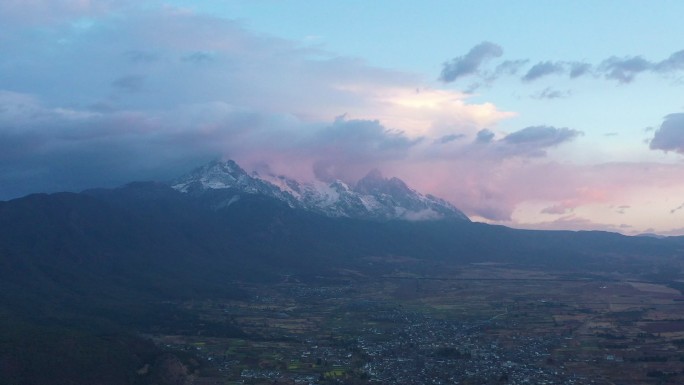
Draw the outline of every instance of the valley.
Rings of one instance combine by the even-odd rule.
[[[158,334],[150,336],[157,345],[169,350],[191,352],[202,358],[205,365],[190,377],[195,384],[295,384],[371,383],[394,384],[458,383],[463,384],[639,384],[680,383],[684,377],[684,355],[680,352],[684,341],[684,297],[677,291],[659,283],[649,283],[614,274],[569,277],[563,273],[492,264],[465,266],[432,266],[435,276],[418,276],[399,271],[392,275],[368,276],[358,271],[342,270],[334,276],[311,277],[307,280],[285,275],[280,283],[269,285],[243,285],[242,289],[249,294],[246,300],[179,301],[175,305],[196,313],[209,323],[230,322],[246,333],[243,338],[206,337],[201,329],[183,334]]]
[[[684,330],[683,263],[684,237],[655,238],[596,231],[531,231],[471,222],[455,208],[409,188],[403,182],[371,173],[363,184],[348,188],[334,183],[319,191],[290,181],[287,191],[230,163],[213,163],[192,173],[182,190],[160,182],[136,182],[114,189],[94,189],[78,193],[36,194],[0,203],[0,376],[2,385],[49,384],[61,385],[314,384],[674,384],[684,381]],[[428,219],[441,211],[442,219]]]

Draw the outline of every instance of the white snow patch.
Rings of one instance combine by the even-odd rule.
[[[408,211],[403,214],[402,218],[407,220],[414,221],[434,220],[443,218],[443,215],[429,208],[418,211]]]
[[[178,191],[183,193],[187,193],[188,191],[188,184],[186,183],[181,183],[171,186],[174,189]]]
[[[366,209],[367,211],[372,212],[376,211],[382,207],[381,203],[373,196],[371,195],[359,195],[359,197],[362,203]]]
[[[253,177],[260,179],[277,187],[283,192],[289,193],[298,200],[301,200],[302,195],[301,192],[291,187],[291,183],[292,184],[298,185],[298,182],[295,181],[283,176],[277,176],[270,174],[265,175],[261,175],[255,172],[253,173]]]
[[[240,196],[239,195],[235,195],[227,202],[226,207],[228,207],[234,203],[240,200]]]
[[[307,191],[310,195],[310,199],[314,200],[314,201],[317,206],[326,207],[331,206],[337,203],[340,199],[340,195],[338,191],[330,185],[320,181],[316,181],[306,185]]]

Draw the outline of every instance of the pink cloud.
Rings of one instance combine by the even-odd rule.
[[[580,217],[575,215],[567,215],[552,221],[531,223],[518,224],[514,223],[509,226],[522,229],[551,230],[569,230],[574,231],[595,230],[622,233],[629,232],[632,226],[626,224],[612,225],[614,224],[596,222],[589,219]]]
[[[558,215],[565,214],[572,211],[575,206],[576,208],[577,202],[573,201],[563,201],[558,204],[551,206],[545,208],[541,210],[541,213],[550,214],[554,214]]]
[[[474,158],[424,162],[399,162],[388,166],[387,174],[397,174],[411,185],[450,200],[469,215],[509,224],[518,205],[529,202],[553,202],[546,205],[546,214],[563,215],[572,212],[578,208],[596,205],[612,205],[617,202],[635,199],[646,199],[641,192],[645,186],[661,188],[675,188],[684,184],[684,169],[676,164],[615,163],[595,165],[579,165],[554,163],[544,159],[508,159],[502,160]]]
[[[592,205],[618,205],[641,192],[644,185],[669,188],[681,184],[684,172],[680,166],[651,163],[616,163],[593,165],[552,162],[549,157],[556,148],[581,139],[581,133],[572,127],[532,126],[503,134],[496,125],[516,115],[491,103],[476,103],[464,92],[430,87],[429,82],[414,74],[372,66],[359,59],[342,57],[315,47],[302,46],[290,41],[251,33],[237,22],[168,7],[136,12],[117,7],[124,17],[106,16],[119,2],[57,1],[0,2],[0,21],[9,14],[26,23],[60,23],[88,16],[107,28],[60,29],[61,43],[53,36],[12,33],[13,44],[0,45],[8,54],[1,60],[0,84],[21,84],[23,89],[0,90],[0,137],[0,170],[14,170],[0,175],[0,186],[27,186],[1,194],[8,195],[59,188],[82,188],[123,183],[133,179],[165,179],[217,156],[233,158],[249,169],[268,166],[274,172],[302,178],[341,178],[352,183],[374,168],[407,181],[413,188],[448,199],[471,216],[499,223],[513,224],[521,205],[537,204],[535,213],[559,220],[569,214],[583,215],[586,226],[604,222],[585,216],[582,210]],[[671,115],[655,136],[679,140],[678,116]],[[40,178],[29,179],[28,175],[53,178],[39,187]],[[662,148],[654,138],[650,146]],[[13,30],[7,23],[0,29]]]

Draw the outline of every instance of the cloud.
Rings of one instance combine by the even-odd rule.
[[[482,87],[486,87],[491,86],[493,82],[502,77],[515,75],[530,61],[526,59],[522,59],[518,60],[506,60],[496,66],[493,71],[490,71],[481,69],[475,74],[478,80],[474,82],[467,87],[466,92],[471,93]]]
[[[676,213],[676,212],[681,210],[684,209],[684,204],[682,204],[677,207],[670,210],[670,214],[672,214]]]
[[[422,138],[410,138],[401,131],[386,128],[377,120],[348,119],[342,115],[330,123],[308,123],[278,115],[260,113],[222,103],[214,103],[182,107],[176,111],[168,111],[155,114],[123,111],[102,113],[78,111],[46,107],[29,96],[5,92],[0,94],[0,195],[11,197],[37,191],[78,190],[90,187],[119,185],[135,179],[167,180],[218,155],[239,160],[248,168],[260,162],[268,162],[279,166],[278,172],[285,170],[306,175],[313,172],[315,177],[354,181],[375,165],[405,159],[412,149],[423,142]]]
[[[631,226],[623,224],[619,225],[615,225],[607,223],[596,222],[586,218],[574,214],[570,214],[552,221],[515,224],[511,226],[522,229],[551,230],[560,230],[581,231],[589,229],[600,231],[605,231],[619,233],[624,233],[626,230],[631,228]]]
[[[321,165],[325,165],[325,180],[329,180],[332,175],[336,179],[351,180],[358,178],[357,167],[363,172],[367,172],[369,165],[389,160],[397,160],[405,158],[412,147],[421,142],[422,138],[411,139],[405,136],[403,132],[390,130],[381,125],[379,121],[359,120],[348,120],[344,115],[336,118],[333,124],[321,129],[317,130],[311,139],[302,141],[295,147],[300,156],[308,157],[316,161],[320,172]],[[321,180],[322,174],[315,175]],[[337,173],[330,172],[333,167]]]
[[[532,96],[533,98],[538,99],[545,99],[549,100],[565,98],[569,97],[571,94],[570,90],[563,91],[552,89],[551,87],[547,87],[538,93]]]
[[[562,63],[553,62],[549,61],[540,62],[531,67],[527,72],[522,78],[522,80],[527,82],[532,81],[547,75],[554,74],[563,73],[565,69]]]
[[[482,162],[500,162],[508,158],[544,157],[548,149],[570,141],[581,135],[580,131],[567,128],[558,128],[550,126],[530,126],[514,132],[497,139],[495,133],[487,128],[477,131],[471,143],[461,143],[458,147],[450,148],[448,153],[442,153],[438,156],[443,158],[463,160],[463,158],[476,159]]]
[[[566,75],[571,79],[576,79],[588,75],[601,76],[609,80],[614,80],[624,84],[632,83],[639,74],[648,72],[661,75],[668,75],[684,70],[684,50],[674,52],[667,58],[660,61],[651,61],[639,56],[611,56],[603,60],[597,65],[581,60],[543,60],[538,62],[525,70],[526,65],[531,61],[529,59],[507,60],[500,63],[492,70],[487,70],[483,68],[486,62],[503,56],[503,50],[500,46],[487,42],[483,42],[470,50],[466,55],[458,57],[444,63],[439,79],[445,83],[449,83],[466,76],[472,76],[478,79],[467,87],[467,92],[473,92],[482,86],[489,86],[500,78],[514,76],[525,69],[524,75],[519,78],[523,83],[529,83],[551,75]]]
[[[440,144],[444,144],[455,141],[456,140],[464,138],[467,135],[463,134],[448,134],[450,135],[445,135],[435,140],[435,143]]]
[[[575,61],[541,61],[531,67],[521,79],[523,82],[530,82],[549,75],[558,75],[567,73],[570,78],[573,79],[583,76],[591,72],[592,66],[590,63]]]
[[[433,220],[443,218],[443,215],[431,209],[424,209],[419,211],[409,211],[403,214],[402,217],[403,218],[410,221],[418,221]]]
[[[565,199],[551,206],[545,207],[539,212],[543,214],[556,215],[565,215],[570,213],[574,211],[574,209],[582,204],[581,199],[577,198],[573,198],[569,199]]]
[[[158,56],[152,52],[145,51],[141,50],[133,50],[124,53],[124,56],[134,63],[150,63],[159,60]]]
[[[684,154],[684,113],[675,113],[667,115],[659,128],[655,131],[654,136],[651,140],[649,145],[650,149],[654,150],[673,151]]]
[[[615,80],[623,84],[631,83],[639,74],[647,72],[664,75],[684,70],[684,49],[671,54],[669,57],[658,62],[650,61],[640,56],[610,56],[597,65],[582,61],[558,61],[546,60],[540,61],[528,68],[520,79],[522,82],[529,83],[550,75],[566,75],[571,79],[579,78],[589,74],[600,75],[609,80]],[[462,77],[474,75],[480,80],[470,85],[469,90],[471,92],[484,85],[490,85],[500,77],[513,76],[522,71],[530,59],[507,60],[497,65],[493,71],[487,71],[481,68],[486,61],[503,56],[503,51],[500,46],[485,42],[473,48],[468,54],[453,59],[443,64],[440,80],[446,83],[452,82]]]
[[[311,46],[250,32],[238,22],[168,7],[116,8],[113,14],[103,9],[77,8],[76,1],[53,18],[43,15],[16,19],[21,29],[0,21],[0,85],[0,200],[40,191],[78,190],[98,186],[111,187],[134,180],[166,180],[215,157],[233,158],[249,169],[266,162],[274,172],[301,178],[339,178],[352,181],[375,167],[401,178],[416,189],[448,199],[471,216],[490,221],[519,221],[520,207],[535,201],[534,216],[547,207],[547,215],[583,214],[583,207],[605,203],[650,183],[675,184],[684,179],[682,167],[636,164],[589,166],[556,163],[552,149],[569,143],[581,134],[576,129],[536,126],[505,132],[500,122],[515,116],[492,103],[476,102],[468,93],[431,87],[419,75],[373,66],[360,59],[346,57]],[[455,81],[469,77],[483,84],[508,75],[517,80],[531,69],[528,60],[496,61],[504,50],[490,42],[444,65]],[[679,71],[680,56],[675,54],[648,69],[663,74]],[[603,73],[590,64],[578,62],[576,76]],[[650,144],[658,148],[658,137],[675,137],[667,132],[671,122],[663,125]],[[573,77],[573,62],[555,60],[566,72],[555,74]],[[559,92],[550,87],[539,95],[552,99]],[[80,18],[88,18],[93,25],[76,25]],[[630,208],[623,217],[634,215]]]
[[[201,63],[206,62],[210,62],[215,60],[216,54],[213,52],[203,52],[194,52],[183,57],[182,60],[186,62]]]
[[[605,60],[599,65],[606,78],[616,80],[621,83],[631,83],[637,75],[652,68],[652,63],[638,56],[619,58],[614,56]]]
[[[567,167],[549,163],[545,156],[549,149],[570,141],[580,135],[579,131],[566,128],[557,128],[549,126],[534,126],[522,129],[499,138],[491,129],[482,129],[473,134],[473,141],[459,141],[450,146],[430,147],[430,157],[425,153],[412,151],[408,154],[412,162],[390,162],[384,165],[386,171],[404,178],[411,185],[416,186],[456,203],[458,207],[479,220],[509,221],[517,205],[527,200],[540,198],[572,202],[578,190],[566,190],[563,186],[573,186],[574,177]],[[581,193],[587,198],[592,194],[588,191]],[[542,183],[539,179],[539,175],[545,175]],[[421,145],[417,144],[415,149],[421,149]],[[533,192],[528,188],[534,184]]]
[[[665,75],[675,72],[684,70],[684,49],[671,54],[668,58],[658,62],[654,62],[647,60],[640,56],[635,56],[619,58],[614,56],[607,59],[602,62],[599,68],[606,78],[616,80],[622,83],[629,83],[633,81],[639,73],[648,72]]]
[[[515,75],[530,61],[525,59],[518,60],[507,60],[498,65],[495,69],[493,77],[494,78],[505,75]]]
[[[515,115],[489,103],[471,103],[463,92],[430,88],[415,74],[371,66],[365,62],[287,40],[249,32],[238,22],[166,6],[156,8],[152,5],[140,8],[117,8],[113,14],[103,9],[64,9],[58,20],[40,20],[40,27],[29,23],[14,28],[1,24],[0,52],[0,138],[0,200],[35,192],[46,192],[115,186],[136,179],[165,180],[215,157],[233,158],[248,168],[260,162],[270,163],[276,172],[302,178],[314,178],[313,164],[327,164],[329,174],[351,180],[364,175],[372,168],[432,153],[438,146],[447,151],[460,146],[458,138],[471,136],[478,130]],[[72,28],[73,19],[88,16],[92,23],[89,28]],[[347,111],[349,118],[334,120]],[[449,145],[433,146],[441,140]],[[32,28],[42,33],[25,33]]]
[[[562,143],[573,139],[582,134],[580,131],[563,127],[564,128],[558,128],[550,126],[531,126],[512,133],[503,138],[502,141],[507,144],[532,148],[543,148],[556,146]]]
[[[466,55],[454,58],[450,61],[444,63],[441,74],[439,79],[446,83],[453,82],[459,78],[477,73],[481,65],[486,61],[490,59],[499,57],[503,54],[503,50],[499,45],[485,41],[473,47]]]
[[[491,130],[487,129],[483,129],[479,131],[478,131],[475,139],[475,143],[488,143],[492,142],[495,136],[495,135]]]
[[[569,211],[572,211],[572,207],[566,207],[565,205],[559,204],[560,205],[555,205],[544,208],[540,211],[541,213],[548,214],[552,214],[556,215],[565,214]]]
[[[519,157],[542,157],[546,156],[548,148],[557,146],[563,143],[571,140],[582,134],[580,131],[567,128],[558,128],[550,126],[530,126],[509,134],[498,140],[493,140],[493,134],[488,132],[482,140],[479,132],[476,143],[487,143],[484,139],[488,140],[493,145],[489,148],[490,156],[496,158]]]
[[[619,214],[625,214],[626,210],[632,207],[629,205],[621,205],[617,207],[615,211]]]
[[[570,68],[569,76],[573,79],[584,75],[590,72],[592,67],[591,64],[583,62],[570,62],[572,63],[568,63],[568,64]]]
[[[658,63],[654,67],[654,69],[659,72],[671,72],[675,71],[684,70],[684,50],[680,50],[672,54],[666,59]]]
[[[129,92],[138,92],[142,90],[145,81],[145,77],[141,75],[127,75],[119,78],[113,81],[112,85],[122,90]]]

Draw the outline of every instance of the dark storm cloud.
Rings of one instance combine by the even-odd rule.
[[[547,75],[560,73],[564,72],[564,68],[563,64],[549,61],[540,62],[531,67],[527,72],[522,78],[523,81],[532,81]]]
[[[653,139],[650,142],[650,148],[654,150],[673,151],[684,154],[684,113],[674,113],[666,116],[660,127],[655,131]]]
[[[293,176],[311,177],[311,164],[322,159],[334,165],[333,175],[356,175],[376,166],[373,162],[403,158],[416,141],[373,120],[333,120],[329,118],[346,110],[368,117],[385,105],[377,101],[375,95],[364,91],[401,87],[415,87],[417,76],[367,65],[363,61],[334,55],[286,40],[251,33],[234,21],[164,7],[100,20],[104,28],[68,29],[69,47],[51,38],[36,40],[32,34],[16,34],[11,45],[0,39],[0,49],[13,55],[0,55],[0,162],[0,200],[35,192],[74,191],[92,187],[113,187],[136,179],[164,181],[215,157],[232,158],[245,165],[258,161],[297,166]],[[20,92],[8,91],[10,83],[24,85]],[[351,83],[363,90],[340,87]],[[351,174],[347,165],[363,170]]]
[[[466,55],[455,58],[443,64],[443,68],[439,79],[446,83],[452,82],[461,77],[476,74],[482,64],[489,59],[500,57],[503,53],[503,49],[499,45],[489,42],[482,42],[471,49]]]
[[[148,124],[131,115],[109,116],[94,115],[90,117],[73,118],[66,114],[53,113],[49,120],[34,116],[19,122],[22,130],[11,130],[4,122],[0,123],[0,174],[0,200],[33,192],[50,191],[75,191],[90,187],[118,185],[133,180],[153,177],[163,179],[173,176],[169,171],[175,167],[188,167],[187,161],[200,162],[203,158],[194,155],[190,146],[178,146],[170,152],[166,142],[169,138],[160,136]]]
[[[22,116],[13,116],[15,129],[0,115],[0,199],[6,199],[34,192],[75,191],[93,187],[112,187],[136,180],[168,180],[215,157],[225,155],[236,156],[268,146],[268,138],[279,138],[288,134],[281,125],[278,130],[270,128],[275,124],[272,117],[232,110],[220,116],[214,111],[204,109],[197,112],[210,115],[211,125],[206,125],[206,121],[198,121],[199,127],[185,124],[187,118],[182,111],[177,114],[151,116],[147,114],[122,112],[81,114],[61,109],[57,112],[46,110],[39,114],[27,113]],[[288,143],[279,139],[278,143]]]
[[[283,116],[249,111],[220,104],[214,104],[156,114],[129,112],[83,112],[61,108],[51,109],[24,95],[0,92],[0,200],[40,191],[72,191],[101,186],[111,187],[135,180],[168,180],[189,169],[218,156],[234,158],[239,161],[257,159],[262,161],[276,155],[293,162],[301,161],[310,165],[318,163],[318,174],[351,181],[361,172],[367,172],[369,166],[378,162],[404,159],[411,148],[422,141],[408,138],[403,132],[386,128],[376,120],[352,120],[341,117],[328,124],[304,124],[298,121],[283,120]]]

